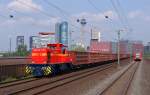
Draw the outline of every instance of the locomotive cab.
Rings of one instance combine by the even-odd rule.
[[[48,52],[50,53],[49,56],[50,54],[50,58],[49,62],[52,64],[58,64],[69,63],[73,60],[72,59],[70,55],[69,52],[67,52],[66,46],[62,45],[64,44],[57,43],[59,44],[49,44],[47,45],[49,50]]]

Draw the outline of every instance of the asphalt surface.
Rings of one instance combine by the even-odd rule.
[[[93,95],[88,93],[94,89],[98,89],[96,88],[99,87],[101,83],[102,82],[107,78],[111,76],[113,75],[111,74],[113,74],[125,67],[129,61],[126,60],[121,63],[123,63],[120,68],[121,69],[116,69],[118,68],[117,66],[113,68],[103,71],[105,72],[100,72],[89,76],[77,81],[74,81],[66,85],[64,85],[55,89],[45,91],[44,93],[40,94],[41,95]]]
[[[143,60],[139,65],[138,69],[132,82],[129,90],[128,91],[127,95],[150,95],[150,60]]]

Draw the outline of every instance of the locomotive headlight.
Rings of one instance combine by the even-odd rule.
[[[42,62],[45,63],[47,63],[47,61]]]
[[[32,56],[38,56],[38,54],[36,53],[32,53]]]
[[[47,53],[42,53],[41,56],[47,56]]]

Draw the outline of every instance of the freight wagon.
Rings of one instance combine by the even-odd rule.
[[[60,72],[76,68],[81,67],[88,66],[101,63],[102,62],[106,62],[113,61],[117,60],[117,55],[115,54],[107,53],[89,52],[85,52],[67,51],[67,50],[65,46],[62,44],[58,43],[56,44],[49,44],[48,43],[47,48],[36,48],[32,49],[32,64],[29,64],[26,69],[27,73],[31,73],[35,76],[40,76],[52,74],[60,73]],[[128,56],[130,55],[123,54],[121,54],[121,59],[130,57]]]
[[[118,44],[117,42],[104,41],[100,41],[100,42],[96,40],[91,40],[90,44],[90,48],[89,51],[92,52],[108,53],[113,54],[117,54],[118,50],[117,52]],[[124,40],[121,40],[120,43],[120,54],[130,54],[132,50],[131,51],[132,47],[131,42],[127,40],[128,41]]]

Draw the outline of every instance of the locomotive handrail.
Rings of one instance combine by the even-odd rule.
[[[31,57],[1,57],[0,60],[11,59],[31,59]]]

